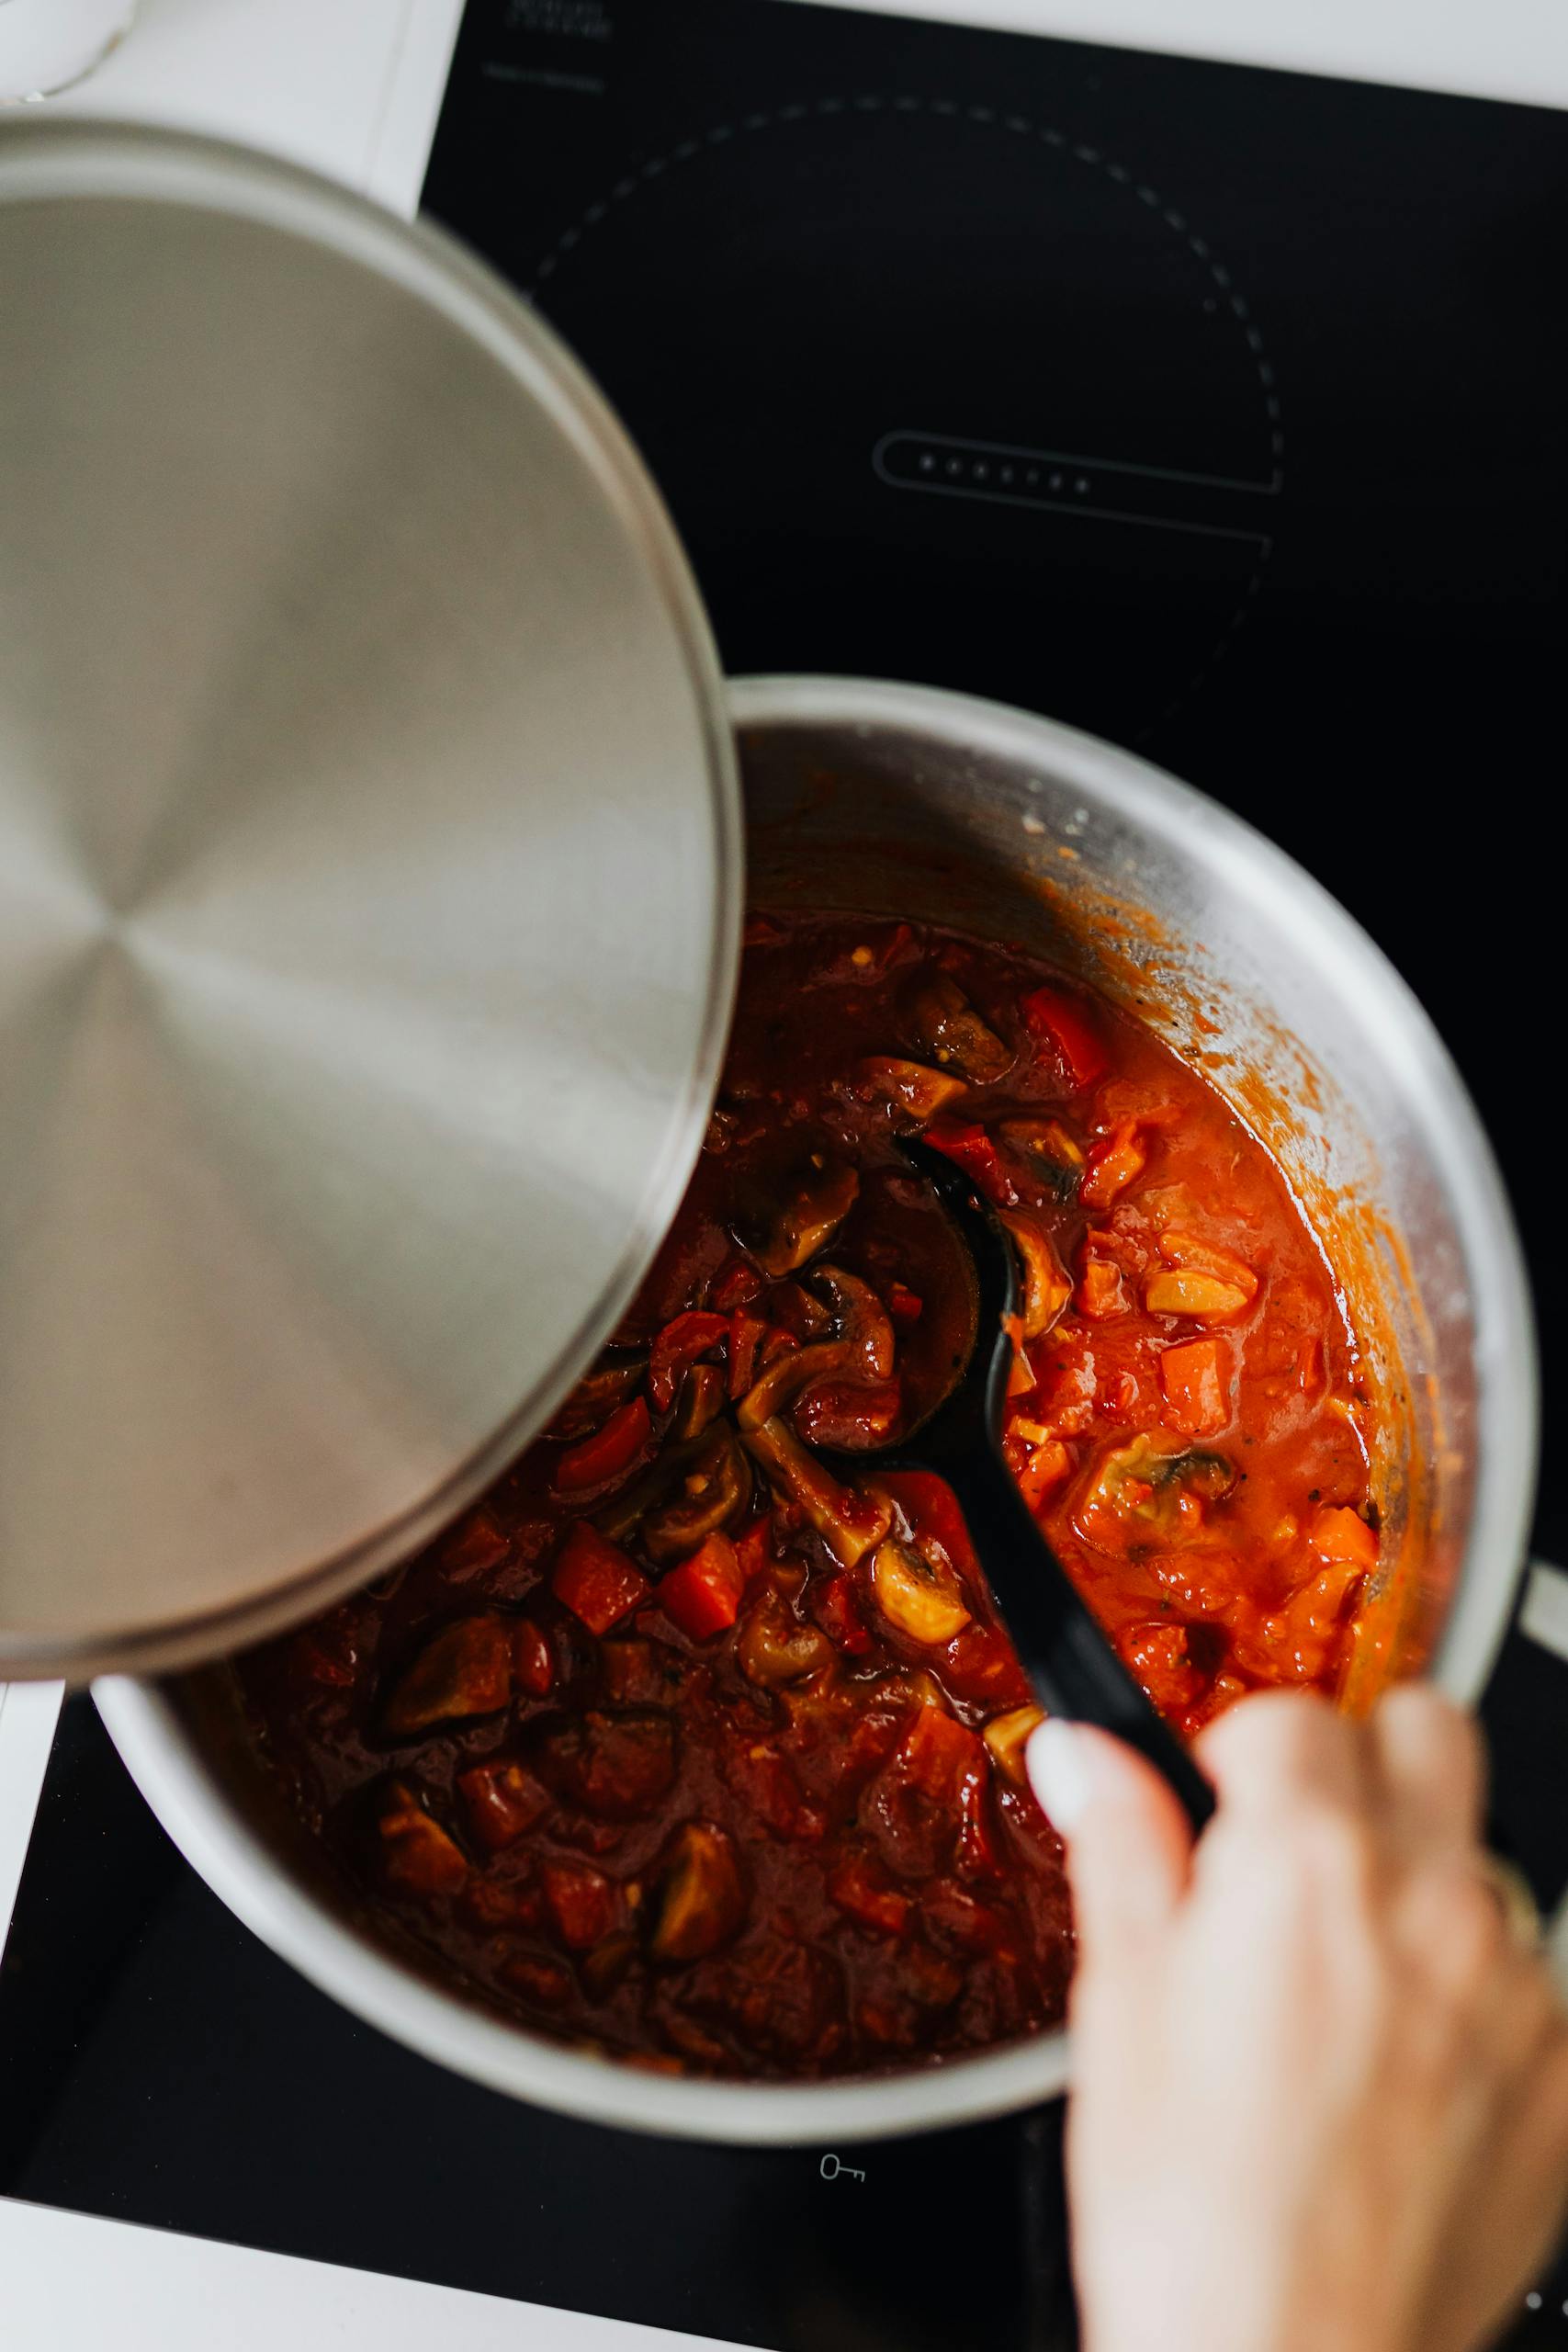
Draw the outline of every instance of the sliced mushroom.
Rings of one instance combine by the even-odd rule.
[[[832,1306],[836,1337],[781,1354],[751,1386],[737,1410],[737,1422],[742,1432],[750,1432],[778,1413],[790,1399],[818,1384],[884,1385],[893,1367],[895,1343],[892,1323],[880,1299],[865,1282],[839,1267],[824,1264],[817,1276]],[[860,1440],[867,1445],[879,1442],[874,1436]]]
[[[796,1402],[794,1417],[796,1431],[808,1444],[849,1452],[872,1452],[890,1442],[904,1416],[903,1388],[897,1381],[867,1385],[829,1380],[809,1388]]]
[[[946,1645],[972,1621],[960,1580],[951,1566],[891,1535],[880,1544],[872,1563],[872,1584],[877,1605],[889,1623],[911,1640],[930,1648]]]
[[[835,1653],[829,1638],[815,1624],[805,1624],[795,1617],[783,1595],[770,1587],[750,1608],[743,1621],[736,1653],[742,1670],[750,1680],[766,1689],[777,1688],[799,1680],[832,1663]]]
[[[964,1081],[911,1060],[891,1057],[866,1057],[856,1065],[854,1091],[859,1097],[885,1103],[901,1125],[921,1128],[939,1117],[964,1091]]]
[[[1064,1204],[1076,1200],[1085,1166],[1085,1152],[1059,1119],[1020,1118],[999,1121],[997,1131],[1000,1139],[1015,1155],[1042,1189]]]
[[[1099,1549],[1116,1554],[1179,1542],[1201,1524],[1203,1504],[1224,1499],[1236,1484],[1237,1471],[1225,1454],[1195,1447],[1172,1433],[1156,1429],[1105,1450],[1099,1458],[1072,1511],[1080,1533]]]
[[[639,1351],[605,1357],[579,1382],[544,1433],[552,1440],[574,1440],[593,1431],[634,1393],[643,1378],[647,1363],[646,1352]]]
[[[726,1388],[725,1373],[716,1364],[697,1364],[688,1372],[682,1385],[674,1419],[675,1435],[682,1439],[698,1436],[711,1425],[724,1406]]]
[[[890,1522],[891,1509],[886,1498],[846,1487],[798,1442],[782,1420],[775,1417],[745,1436],[746,1449],[761,1464],[776,1492],[802,1510],[840,1566],[851,1567],[884,1535]]]
[[[745,1918],[746,1899],[739,1859],[728,1832],[705,1821],[689,1821],[678,1832],[663,1875],[657,1918],[650,1940],[653,1957],[667,1962],[689,1962],[705,1957],[733,1935]]]
[[[1027,1340],[1040,1337],[1055,1324],[1072,1295],[1073,1284],[1060,1259],[1051,1234],[1039,1220],[1021,1212],[998,1212],[999,1218],[1016,1246],[1022,1280],[1022,1337]]]
[[[1210,1322],[1233,1320],[1250,1306],[1252,1294],[1241,1285],[1201,1270],[1162,1270],[1150,1277],[1145,1285],[1144,1301],[1148,1312]]]
[[[852,1351],[853,1369],[868,1382],[887,1380],[893,1370],[896,1340],[891,1320],[878,1295],[865,1282],[835,1264],[825,1263],[816,1270],[814,1277],[827,1295],[834,1310],[836,1338]]]
[[[585,1954],[581,1962],[579,1972],[589,1999],[602,2002],[615,1992],[624,1981],[637,1960],[638,1948],[635,1935],[620,1933],[609,1937]]]
[[[401,1780],[389,1782],[382,1795],[376,1823],[385,1879],[398,1891],[425,1896],[453,1894],[461,1888],[468,1875],[468,1863],[452,1838],[424,1809],[414,1788]]]
[[[851,1351],[844,1343],[832,1340],[789,1350],[777,1356],[747,1392],[736,1409],[737,1425],[743,1433],[756,1430],[812,1382],[837,1374],[847,1374],[852,1368]]]
[[[509,1703],[513,1680],[513,1625],[497,1614],[464,1617],[446,1625],[422,1651],[391,1690],[382,1713],[383,1728],[395,1736],[410,1736],[437,1723],[495,1713]]]
[[[613,1542],[625,1543],[648,1513],[665,1501],[692,1467],[706,1440],[702,1436],[666,1444],[643,1472],[593,1512],[592,1524]]]
[[[682,1491],[649,1515],[643,1523],[641,1540],[649,1555],[660,1564],[679,1560],[694,1551],[706,1535],[726,1526],[741,1513],[750,1499],[753,1483],[745,1460],[728,1424],[716,1423],[700,1440],[682,1472]]]
[[[780,1284],[768,1297],[769,1311],[774,1321],[791,1330],[797,1340],[804,1342],[829,1336],[832,1329],[832,1317],[829,1310],[796,1281],[792,1280]]]
[[[1023,1705],[996,1716],[985,1724],[982,1736],[995,1764],[1013,1783],[1022,1786],[1026,1781],[1024,1752],[1031,1735],[1044,1719],[1043,1711],[1035,1705]]]
[[[919,1043],[942,1068],[957,1067],[973,1082],[983,1083],[1000,1078],[1011,1065],[1015,1056],[994,1031],[981,1019],[959,986],[946,974],[931,973],[911,995],[910,1009]]]
[[[536,1826],[550,1805],[549,1792],[519,1763],[502,1758],[473,1767],[458,1776],[457,1786],[467,1810],[471,1836],[491,1851],[502,1851]]]
[[[762,1240],[750,1247],[750,1254],[766,1273],[778,1278],[795,1272],[828,1244],[853,1205],[859,1192],[859,1176],[852,1167],[817,1152],[797,1175],[788,1195]]]
[[[1251,1307],[1260,1287],[1257,1274],[1242,1261],[1227,1251],[1198,1244],[1188,1247],[1190,1237],[1162,1232],[1158,1244],[1168,1263],[1152,1273],[1145,1283],[1145,1303],[1149,1311],[1210,1323],[1233,1321]],[[1182,1245],[1179,1256],[1175,1245]]]

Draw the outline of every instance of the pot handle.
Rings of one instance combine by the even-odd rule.
[[[1547,1562],[1532,1562],[1529,1569],[1517,1628],[1529,1641],[1558,1660],[1568,1665],[1568,1572]],[[1568,1897],[1565,1894],[1554,1917],[1547,1922],[1547,1939],[1555,1975],[1564,1993],[1568,1996]]]

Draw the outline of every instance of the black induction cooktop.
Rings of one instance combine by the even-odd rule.
[[[1547,1329],[1567,1311],[1555,1165],[1540,1146],[1538,1029],[1558,914],[1559,684],[1567,632],[1568,115],[762,0],[471,0],[426,181],[425,206],[527,291],[606,389],[652,469],[688,548],[730,673],[820,670],[910,679],[998,696],[1125,742],[1242,811],[1313,869],[1368,926],[1427,1001],[1490,1123],[1517,1204]],[[1568,1481],[1543,1493],[1542,1549],[1568,1558]],[[1568,1404],[1549,1354],[1548,1426]]]
[[[692,556],[729,670],[884,673],[998,695],[1130,744],[1243,811],[1323,876],[1400,963],[1456,1050],[1504,1157],[1549,1328],[1564,1306],[1538,1043],[1556,915],[1554,691],[1563,634],[1568,445],[1561,410],[1568,254],[1568,116],[762,0],[470,0],[434,144],[424,203],[535,299],[601,380],[652,467]],[[998,2352],[1055,2352],[1075,2341],[1061,2211],[1059,2110],[863,2151],[739,2152],[638,2139],[523,2109],[438,2071],[341,2012],[255,1943],[187,1869],[142,1806],[85,1700],[64,1713],[0,1981],[0,2194],[792,2352],[912,2352],[983,2341]],[[1500,1836],[1550,1900],[1568,1883],[1563,1670],[1516,1635],[1487,1696]],[[1548,1464],[1541,1548],[1568,1559],[1568,1483]],[[1568,2342],[1559,2276],[1511,2341]]]

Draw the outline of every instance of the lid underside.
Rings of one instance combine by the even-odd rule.
[[[30,125],[0,140],[0,316],[27,326],[0,339],[0,1673],[157,1667],[235,1645],[357,1584],[440,1524],[535,1430],[629,1295],[680,1196],[714,1082],[733,978],[739,865],[737,802],[716,668],[684,562],[635,458],[592,389],[518,303],[452,249],[298,174],[196,141]]]

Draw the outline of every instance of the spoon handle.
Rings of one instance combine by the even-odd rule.
[[[1051,1713],[1108,1730],[1142,1754],[1171,1785],[1195,1829],[1201,1829],[1213,1811],[1213,1790],[1187,1750],[1128,1674],[1043,1534],[1004,1463],[990,1447],[974,1446],[941,1465],[966,1521],[973,1547],[991,1582],[998,1610],[1040,1702]]]

